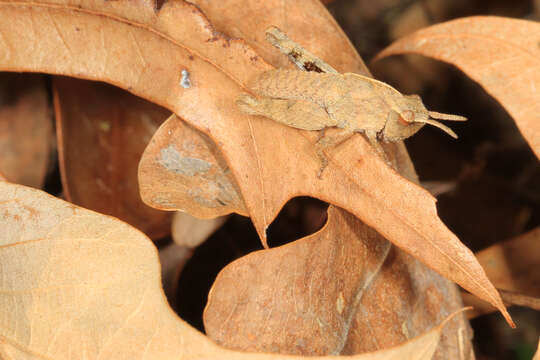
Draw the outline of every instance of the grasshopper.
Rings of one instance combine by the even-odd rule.
[[[427,124],[437,127],[453,137],[458,137],[451,129],[436,120],[467,121],[465,117],[428,111],[418,95],[404,95],[386,83],[364,76],[352,73],[340,74],[329,65],[291,40],[277,27],[271,27],[266,30],[266,39],[291,59],[300,70],[275,69],[262,73],[250,82],[249,87],[258,97],[242,94],[236,102],[241,111],[248,114],[263,116],[292,127],[305,130],[323,130],[316,144],[316,151],[321,163],[319,179],[328,162],[324,152],[327,147],[338,145],[356,133],[363,133],[381,157],[389,163],[388,159],[379,141],[388,142],[400,141],[413,135]],[[324,135],[324,128],[336,127],[342,129],[337,136],[327,139]]]

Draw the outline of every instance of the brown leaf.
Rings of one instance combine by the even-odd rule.
[[[189,261],[193,254],[193,249],[185,246],[179,245],[175,243],[171,243],[159,250],[159,259],[161,266],[161,278],[164,292],[167,297],[169,303],[173,309],[177,308],[177,294],[178,285],[181,273],[186,263]]]
[[[194,217],[187,213],[181,212],[176,212],[173,217],[172,226],[172,237],[174,242],[178,245],[190,248],[194,248],[198,246],[203,242],[224,224],[229,217],[225,216],[209,219],[199,219]]]
[[[498,307],[511,323],[502,301],[471,252],[451,233],[437,216],[434,198],[418,186],[404,179],[386,165],[362,136],[358,135],[326,154],[331,159],[323,180],[316,178],[320,166],[313,145],[318,134],[289,128],[265,119],[243,115],[234,105],[236,97],[247,90],[245,84],[259,72],[272,68],[241,41],[225,38],[216,33],[195,6],[182,2],[167,2],[156,15],[153,5],[123,1],[82,3],[77,6],[36,2],[2,1],[0,5],[2,17],[8,20],[0,23],[3,43],[0,68],[13,71],[44,71],[106,81],[119,86],[171,110],[197,128],[208,134],[218,145],[238,182],[247,209],[261,237],[265,240],[265,230],[287,200],[296,195],[314,196],[348,210],[395,244],[423,261],[429,266]],[[330,60],[330,64],[342,71],[347,70]],[[39,40],[32,31],[35,27],[40,29]],[[353,52],[347,41],[343,50]],[[336,30],[332,34],[340,36],[342,31]],[[326,11],[319,2],[315,1],[322,11]]]
[[[160,238],[170,233],[171,213],[156,210],[145,205],[140,198],[137,175],[138,164],[143,151],[160,124],[170,115],[168,111],[119,89],[106,84],[67,78],[57,78],[53,81],[61,175],[65,195],[67,200],[83,207],[116,217],[131,224],[153,238]]]
[[[423,266],[395,248],[373,230],[345,211],[331,207],[327,225],[318,233],[281,247],[252,253],[230,264],[220,272],[209,294],[204,316],[205,329],[208,336],[223,346],[237,350],[297,354],[308,356],[330,354],[348,355],[379,350],[400,344],[426,331],[448,315],[448,309],[460,302],[457,288],[448,288],[446,279],[435,276]],[[447,338],[435,357],[439,359],[459,358],[461,351],[469,358],[473,349],[458,349],[463,343],[456,338],[459,330],[467,337],[468,328],[458,329],[466,324],[456,322],[444,332]]]
[[[540,297],[540,272],[535,270],[540,268],[540,248],[538,244],[540,241],[540,226],[529,232],[507,241],[501,242],[476,253],[478,259],[485,269],[488,276],[496,287],[502,289],[516,292],[536,297]]]
[[[0,256],[2,283],[0,294],[0,357],[10,359],[134,359],[166,359],[181,358],[189,360],[202,359],[249,360],[298,360],[302,357],[236,352],[220,348],[174,315],[167,304],[160,287],[159,264],[156,250],[151,241],[140,232],[119,220],[83,209],[53,197],[41,191],[0,181]],[[439,339],[443,323],[429,332],[398,347],[381,352],[351,357],[350,360],[411,359],[430,359]],[[321,357],[316,359],[338,359],[335,357]]]
[[[173,115],[158,129],[142,156],[139,166],[140,193],[144,201],[157,208],[168,210],[181,210],[200,218],[211,218],[234,212],[247,215],[247,211],[238,187],[221,153],[213,142],[207,136],[186,124],[177,117]]]
[[[214,25],[222,32],[243,38],[264,57],[266,61],[276,66],[282,65],[292,67],[290,63],[263,39],[264,30],[272,24],[286,30],[290,37],[298,41],[307,48],[341,71],[349,71],[364,74],[370,74],[362,61],[333,19],[320,5],[317,1],[306,1],[287,3],[287,16],[279,12],[269,10],[272,2],[249,2],[249,7],[242,1],[231,0],[216,2],[212,2],[205,0],[196,0],[197,5],[208,15]],[[404,147],[401,143],[391,147],[387,147],[387,152],[394,154],[399,171],[407,179],[418,182],[416,174]],[[354,161],[355,155],[345,153],[343,157],[335,156],[334,160],[338,162]],[[302,19],[305,12],[319,15],[311,20],[316,22],[307,24]],[[349,207],[338,204],[348,209],[366,222],[366,218],[351,210],[355,206]],[[368,188],[376,188],[380,185],[375,180],[371,186],[366,185],[363,191]],[[420,241],[415,244],[410,244],[411,248],[417,248],[426,242]],[[470,251],[463,250],[465,258],[470,258]],[[439,230],[439,235],[449,230],[444,227]],[[404,246],[389,237],[385,236],[399,246]],[[316,33],[309,30],[314,27],[318,29]],[[258,19],[255,23],[246,19]],[[452,251],[444,255],[452,257]],[[391,197],[392,191],[388,190],[387,195]],[[478,278],[484,277],[479,270]],[[337,204],[334,200],[326,200],[332,203]],[[419,214],[419,210],[409,212]],[[410,251],[409,247],[404,247],[405,251]],[[371,157],[365,161],[374,161]],[[423,261],[427,260],[423,257],[419,257]],[[376,225],[371,225],[380,231]],[[319,196],[315,192],[313,196]],[[422,245],[419,250],[423,250]],[[333,164],[328,167],[332,168]]]
[[[285,7],[277,1],[254,1],[226,0],[217,2],[209,0],[195,0],[191,2],[196,4],[211,21],[212,25],[218,30],[230,36],[243,39],[267,61],[276,67],[293,67],[290,61],[273,47],[265,40],[265,30],[271,26],[276,26],[285,31],[290,38],[301,43],[306,49],[313,52],[319,57],[337,69],[368,75],[369,71],[360,57],[346,37],[343,31],[332,16],[318,0],[307,0],[288,2]],[[307,22],[306,14],[310,14]]]
[[[31,75],[0,74],[0,171],[12,182],[39,188],[43,187],[51,155],[53,141],[52,120],[50,107],[48,103],[46,87],[42,76]]]
[[[187,213],[179,211],[174,213],[172,220],[171,234],[173,242],[164,248],[160,249],[159,253],[162,272],[162,279],[164,290],[171,305],[176,309],[176,296],[181,272],[186,262],[191,258],[194,249],[221,227],[228,218],[228,216],[221,216],[216,218],[206,219],[198,219]]]
[[[381,52],[376,59],[397,54],[416,53],[450,63],[456,66],[477,82],[490,94],[499,101],[514,119],[518,127],[536,155],[540,158],[540,92],[538,88],[540,84],[540,26],[538,22],[507,18],[478,16],[455,20],[429,27],[397,41]]]
[[[514,304],[533,308],[537,307],[540,296],[540,277],[537,270],[540,266],[540,250],[537,245],[540,238],[540,228],[536,228],[528,232],[512,239],[498,243],[476,253],[477,258],[486,271],[489,278],[500,291],[503,301],[510,305]],[[473,307],[473,311],[467,312],[468,317],[472,318],[495,311],[494,307],[471,294],[463,292],[462,296],[465,304]]]

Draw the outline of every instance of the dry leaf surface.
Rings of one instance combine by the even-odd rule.
[[[119,89],[106,84],[75,79],[58,77],[53,81],[61,175],[65,197],[68,201],[104,214],[111,215],[129,223],[144,232],[152,238],[162,237],[170,233],[171,214],[151,208],[142,202],[139,193],[137,174],[139,160],[146,146],[161,123],[169,117],[170,113],[164,109]]]
[[[40,71],[108,81],[171,110],[207,134],[218,144],[238,183],[249,214],[263,240],[266,228],[287,200],[301,194],[314,196],[348,210],[390,240],[444,275],[497,306],[511,322],[499,296],[472,254],[447,228],[437,216],[434,198],[418,186],[404,179],[387,166],[361,136],[356,136],[328,154],[330,161],[327,173],[321,180],[316,177],[319,166],[313,145],[317,135],[291,129],[264,119],[240,114],[234,105],[235,98],[246,90],[245,85],[254,75],[270,68],[256,53],[241,42],[225,38],[216,33],[197,8],[190,4],[176,1],[166,3],[157,14],[149,3],[91,1],[71,4],[13,1],[1,1],[0,10],[4,20],[0,25],[1,39],[0,69],[14,71]],[[41,29],[39,38],[32,30],[36,28]],[[282,186],[275,186],[277,178]]]
[[[484,268],[489,278],[500,292],[503,300],[507,304],[524,306],[536,309],[540,306],[540,278],[537,270],[540,265],[540,251],[537,246],[540,239],[540,227],[512,239],[498,243],[476,253],[477,258]],[[493,306],[471,294],[463,292],[462,297],[465,305],[474,307],[472,311],[467,312],[467,317],[472,318],[495,311]]]
[[[238,350],[309,355],[334,354],[347,355],[375,351],[400,344],[426,331],[448,315],[448,310],[460,302],[458,289],[448,286],[447,280],[428,271],[411,257],[398,250],[352,215],[331,206],[327,225],[318,233],[282,247],[250,254],[228,265],[218,276],[210,292],[204,316],[206,334],[221,345]],[[438,359],[459,358],[462,354],[471,359],[473,354],[466,338],[469,330],[465,322],[455,321],[444,330],[445,338],[434,358]],[[458,332],[466,339],[457,339]]]
[[[151,241],[140,232],[119,220],[83,209],[53,197],[41,191],[5,182],[0,182],[0,274],[2,279],[0,299],[0,357],[10,359],[36,359],[40,358],[63,359],[170,359],[174,358],[195,359],[288,359],[295,360],[303,357],[236,352],[220,348],[177,317],[168,306],[160,286],[159,265],[156,250]],[[441,325],[412,341],[386,351],[350,357],[350,359],[430,359],[440,337]],[[316,359],[338,359],[335,357],[321,357]]]
[[[381,52],[376,58],[380,58],[395,54],[414,53],[435,58],[455,65],[476,81],[490,94],[499,101],[514,119],[518,127],[536,155],[540,158],[540,70],[540,26],[539,22],[497,17],[483,17],[479,16],[455,20],[429,27],[397,41]],[[486,120],[486,127],[490,123]]]
[[[141,197],[148,203],[155,207],[166,210],[180,210],[200,218],[213,218],[234,212],[247,216],[247,211],[239,189],[223,156],[213,141],[199,131],[191,127],[177,117],[173,115],[158,129],[142,156],[139,166],[139,176]]]
[[[51,156],[53,138],[51,110],[48,101],[44,79],[37,75],[18,75],[5,73],[0,75],[0,171],[12,182],[34,187],[41,188],[44,182]]]
[[[540,268],[540,248],[538,245],[540,242],[540,226],[524,234],[510,240],[498,243],[486,249],[480,251],[476,253],[478,260],[483,266],[489,278],[497,288],[516,292],[535,297],[540,297],[540,272],[536,270]]]
[[[191,257],[195,248],[203,242],[225,223],[229,216],[224,216],[208,219],[198,219],[187,213],[178,211],[173,214],[171,229],[171,236],[174,242],[163,248],[160,249],[159,254],[162,271],[162,279],[164,290],[170,303],[175,310],[176,308],[176,298],[177,290],[181,273],[186,263]]]
[[[194,248],[198,246],[203,242],[225,223],[228,218],[227,216],[223,216],[210,219],[199,219],[194,217],[187,213],[181,212],[176,212],[173,217],[172,226],[172,236],[173,240],[177,245],[184,246],[188,248]]]

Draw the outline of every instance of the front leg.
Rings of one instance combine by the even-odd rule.
[[[396,165],[391,162],[386,153],[380,142],[377,138],[377,134],[376,132],[366,131],[365,134],[369,142],[376,151],[379,156],[386,162],[386,164],[392,168],[396,169]]]
[[[319,134],[319,138],[315,144],[315,149],[321,165],[318,174],[318,178],[321,179],[323,172],[328,165],[328,158],[325,152],[328,148],[332,149],[344,142],[354,135],[355,133],[350,130],[346,128],[344,129],[337,129],[338,131],[331,135],[328,135],[326,131],[322,130]]]

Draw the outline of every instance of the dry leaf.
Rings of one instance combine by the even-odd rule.
[[[53,140],[52,120],[50,107],[48,103],[46,87],[42,76],[33,75],[0,74],[0,171],[12,182],[39,188],[43,186],[51,156]]]
[[[535,310],[540,311],[540,298],[536,297],[533,297],[515,292],[498,289],[499,292],[503,301],[507,307],[515,305],[529,308]],[[473,308],[472,311],[467,312],[467,316],[470,320],[479,316],[497,311],[492,305],[467,292],[462,292],[463,303]]]
[[[535,297],[540,297],[540,272],[534,270],[540,268],[540,248],[538,245],[540,241],[540,226],[529,232],[507,241],[501,242],[476,253],[478,259],[484,268],[489,278],[497,288],[516,292]]]
[[[142,156],[139,166],[139,177],[141,198],[154,207],[166,210],[181,210],[199,218],[212,218],[234,212],[247,216],[247,211],[238,187],[221,153],[213,142],[207,136],[186,124],[177,117],[173,115],[158,129]]]
[[[233,0],[221,1],[217,3],[204,0],[196,0],[197,5],[207,14],[218,30],[236,37],[244,38],[248,43],[260,53],[264,55],[264,59],[276,66],[293,66],[287,59],[270,46],[263,36],[265,30],[269,25],[277,26],[285,30],[290,37],[298,41],[305,47],[341,71],[352,71],[363,74],[369,74],[367,68],[333,19],[326,11],[322,10],[319,2],[307,1],[288,3],[286,15],[280,12],[270,11],[270,6],[280,6],[269,1],[259,2],[249,2]],[[416,175],[404,147],[400,144],[386,151],[396,155],[396,161],[400,173],[410,180],[418,182]],[[303,21],[303,12],[319,15],[312,18],[310,24]],[[315,27],[318,29],[317,33],[309,30]],[[246,19],[257,19],[257,21],[246,21]],[[379,184],[373,184],[375,188]]]
[[[161,274],[163,289],[172,308],[177,309],[177,292],[179,279],[182,271],[185,265],[191,258],[193,254],[193,249],[185,246],[179,245],[175,243],[171,243],[159,250],[159,259],[161,266]]]
[[[67,78],[56,78],[53,83],[56,114],[61,177],[65,196],[68,201],[104,214],[111,215],[129,223],[144,232],[152,238],[160,238],[170,233],[171,214],[151,208],[144,204],[140,198],[137,177],[138,164],[143,151],[160,124],[170,115],[168,111],[119,89],[106,84]]]
[[[175,212],[172,219],[172,225],[171,234],[173,242],[164,248],[160,249],[159,254],[162,271],[162,280],[165,293],[173,308],[176,308],[176,296],[181,272],[185,264],[191,257],[193,253],[193,249],[202,243],[218,229],[221,227],[228,218],[228,216],[222,216],[210,219],[198,219],[187,213],[181,212]]]
[[[265,39],[265,29],[271,26],[276,26],[286,32],[290,38],[299,41],[303,47],[312,52],[338,70],[365,74],[369,73],[368,69],[345,35],[343,31],[332,16],[318,0],[306,0],[287,2],[286,6],[278,1],[269,0],[265,1],[224,0],[218,2],[209,0],[193,0],[192,3],[196,4],[211,21],[212,25],[219,31],[235,38],[243,39],[262,57],[276,67],[294,67],[285,56],[281,56]]]
[[[240,114],[234,105],[234,98],[246,91],[245,84],[258,73],[271,67],[242,42],[219,36],[194,5],[176,1],[165,3],[157,14],[150,3],[92,1],[71,5],[38,2],[2,1],[0,5],[1,16],[7,20],[0,23],[1,40],[0,69],[14,71],[39,71],[102,80],[119,86],[171,110],[197,128],[208,134],[218,145],[238,182],[248,211],[261,237],[265,239],[265,230],[287,200],[298,195],[313,196],[347,209],[388,239],[460,285],[497,306],[512,324],[499,296],[470,251],[447,228],[437,216],[434,198],[418,186],[404,179],[387,166],[361,136],[356,136],[328,154],[330,162],[323,180],[316,178],[319,166],[313,145],[317,135],[285,127],[268,120]],[[340,68],[339,64],[328,61],[341,72],[355,70]],[[326,11],[319,1],[305,1],[318,4],[322,12]],[[333,33],[341,37],[341,33],[334,24]],[[31,31],[40,28],[39,38]]]
[[[0,295],[0,357],[10,359],[127,359],[203,359],[298,360],[302,357],[236,352],[220,348],[176,316],[167,304],[160,286],[157,252],[151,241],[140,232],[119,220],[83,209],[53,197],[41,191],[0,181],[0,255],[2,286]],[[439,339],[443,323],[429,332],[398,347],[375,353],[350,357],[351,360],[377,359],[430,359]],[[337,357],[321,357],[316,359],[337,359]]]
[[[428,269],[381,238],[377,233],[343,210],[331,207],[327,225],[318,233],[281,247],[252,253],[230,264],[220,272],[209,294],[204,316],[205,329],[208,336],[223,346],[244,351],[270,352],[307,355],[339,354],[348,355],[373,351],[397,345],[424,332],[447,316],[449,308],[460,302],[457,288],[448,287],[447,280],[431,273]],[[445,338],[437,352],[436,359],[459,358],[462,353],[472,357],[472,348],[467,347],[470,331],[464,322],[456,322],[445,330]],[[464,338],[458,340],[459,331]]]
[[[174,242],[178,245],[190,248],[194,248],[198,246],[203,242],[225,223],[228,218],[227,216],[223,216],[210,219],[199,219],[194,217],[187,213],[181,212],[176,212],[173,217],[172,226],[172,237]]]
[[[489,278],[498,289],[502,289],[501,296],[505,303],[519,305],[534,308],[538,307],[538,300],[540,296],[540,275],[537,270],[540,266],[540,249],[538,245],[540,238],[540,226],[526,233],[512,239],[498,243],[476,253],[477,258],[486,271]],[[473,306],[474,310],[466,314],[471,318],[495,311],[493,307],[475,296],[464,292],[462,296],[465,304]]]
[[[536,155],[540,158],[540,92],[538,88],[540,84],[540,24],[536,22],[509,18],[479,16],[455,20],[429,27],[397,41],[381,52],[376,59],[397,54],[414,53],[435,58],[455,65],[476,81],[490,94],[499,101],[514,119],[518,127]]]

